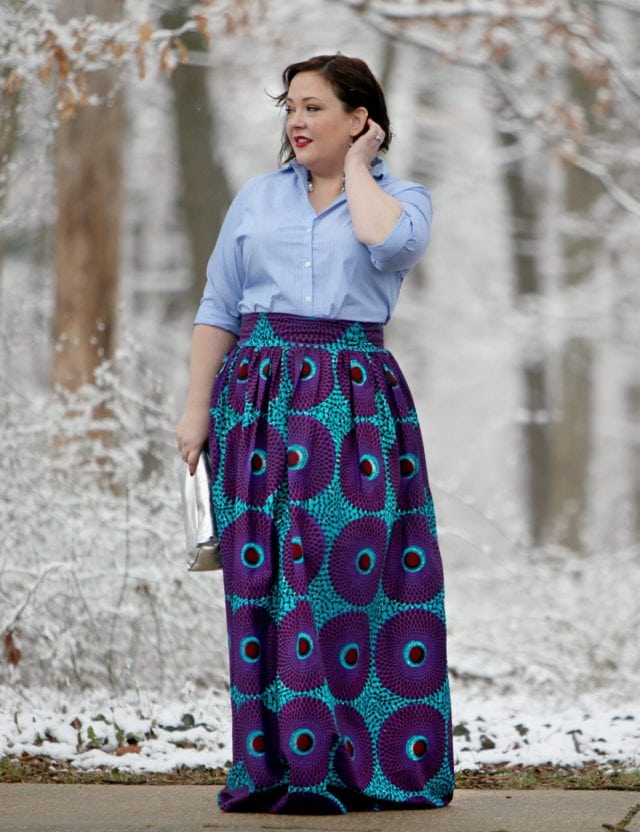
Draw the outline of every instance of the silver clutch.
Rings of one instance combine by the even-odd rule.
[[[182,503],[189,571],[208,571],[220,569],[222,565],[220,550],[220,544],[216,530],[211,500],[211,470],[208,452],[203,450],[198,461],[195,473],[192,477],[187,469],[181,480]]]

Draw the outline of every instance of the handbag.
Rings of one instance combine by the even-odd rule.
[[[182,503],[189,571],[209,571],[221,569],[222,565],[219,539],[216,530],[211,498],[211,464],[208,450],[203,449],[197,463],[195,474],[191,476],[187,468],[181,480]]]

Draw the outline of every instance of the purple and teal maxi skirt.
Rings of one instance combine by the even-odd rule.
[[[210,441],[213,467],[213,502],[220,535],[230,661],[233,763],[217,801],[222,810],[306,813],[343,813],[351,809],[441,808],[451,800],[454,788],[450,699],[447,672],[443,574],[420,428],[410,392],[394,357],[384,348],[382,325],[269,312],[243,315],[239,340],[226,356],[213,386]]]

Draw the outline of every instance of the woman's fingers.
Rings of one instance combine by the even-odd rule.
[[[203,447],[207,441],[209,433],[209,411],[205,408],[185,410],[176,428],[176,439],[179,454],[181,458],[189,467],[190,473],[194,473],[198,458]]]
[[[366,135],[372,137],[376,147],[378,149],[383,142],[385,137],[385,133],[383,129],[376,123],[371,119],[369,119],[369,130]]]
[[[189,473],[194,476],[198,460],[203,447],[202,445],[195,446],[185,443],[181,444],[179,443],[178,448],[181,459],[188,465]]]
[[[193,475],[195,471],[200,454],[203,448],[203,443],[198,443],[197,445],[185,442],[181,444],[179,442],[179,454],[181,458],[188,466],[190,474]]]
[[[347,155],[351,155],[355,158],[359,157],[370,163],[377,154],[380,147],[384,141],[385,133],[379,125],[371,119],[368,119],[368,129],[354,142]]]
[[[189,452],[185,461],[187,462],[189,472],[192,477],[195,473],[196,469],[198,460],[202,449],[196,449]]]

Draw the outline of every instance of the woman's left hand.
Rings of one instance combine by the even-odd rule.
[[[367,131],[357,139],[349,149],[345,158],[345,168],[350,161],[355,161],[364,162],[368,167],[377,154],[382,143],[385,137],[385,133],[379,125],[369,118]]]

